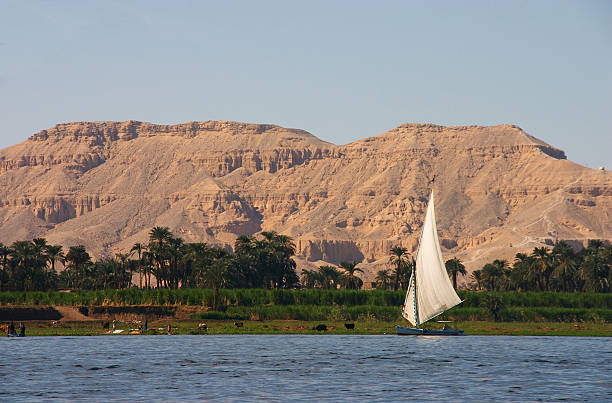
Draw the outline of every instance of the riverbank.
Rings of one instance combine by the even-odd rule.
[[[198,331],[199,321],[188,320],[182,321],[170,320],[149,321],[147,331],[142,331],[142,323],[135,322],[115,322],[115,328],[113,333],[112,323],[108,323],[108,328],[103,328],[106,322],[96,321],[26,321],[27,336],[92,336],[113,334],[117,335],[167,335],[167,324],[171,324],[171,334],[219,335],[254,334],[329,334],[346,335],[350,334],[373,335],[395,334],[395,322],[379,321],[375,320],[351,322],[337,321],[307,321],[285,320],[253,321],[206,320],[207,331]],[[453,323],[452,327],[464,330],[467,335],[502,335],[525,336],[587,336],[608,337],[612,336],[612,324],[606,323],[513,322],[493,322],[471,321]],[[314,330],[320,324],[324,324],[327,330]],[[355,329],[347,329],[345,324],[352,323]],[[440,326],[435,322],[432,327]]]
[[[406,297],[402,291],[323,290],[317,289],[293,290],[244,289],[219,290],[218,310],[212,311],[212,289],[190,289],[168,290],[164,289],[142,290],[132,288],[123,290],[78,291],[68,292],[0,292],[0,324],[25,322],[28,329],[27,335],[97,335],[108,334],[115,320],[115,330],[123,330],[118,334],[139,333],[144,320],[148,320],[149,328],[159,328],[147,334],[167,334],[166,327],[170,323],[175,334],[197,334],[198,324],[206,322],[208,328],[206,334],[395,334],[395,323],[406,325],[399,308]],[[460,291],[464,303],[446,312],[436,319],[454,321],[452,326],[474,335],[612,336],[612,294],[507,292],[503,293]],[[313,330],[318,324],[326,324],[327,331]],[[344,323],[354,323],[354,329],[347,329]],[[233,323],[243,323],[240,328]],[[441,326],[434,322],[431,327]]]

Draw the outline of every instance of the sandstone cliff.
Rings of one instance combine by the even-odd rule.
[[[65,246],[84,244],[97,256],[129,249],[134,242],[145,241],[152,226],[166,226],[186,240],[232,245],[236,236],[271,229],[294,237],[301,267],[350,259],[363,260],[368,282],[387,261],[390,247],[399,244],[415,250],[430,188],[429,180],[435,176],[438,228],[446,257],[458,256],[472,270],[495,258],[512,258],[515,254],[562,238],[580,242],[593,238],[612,239],[612,173],[589,169],[566,160],[563,152],[531,136],[514,125],[449,127],[426,124],[405,124],[380,135],[341,146],[322,141],[305,131],[274,126],[219,121],[195,122],[169,126],[130,121],[126,122],[88,122],[61,124],[38,133],[26,141],[0,151],[0,241],[5,243],[40,236]]]

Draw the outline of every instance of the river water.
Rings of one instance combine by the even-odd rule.
[[[475,336],[449,337],[302,335],[243,335],[205,336],[128,336],[0,338],[0,401],[198,401],[205,400],[228,401],[366,401],[438,400],[443,401],[612,401],[612,338]]]

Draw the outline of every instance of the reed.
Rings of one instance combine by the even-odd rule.
[[[290,305],[260,305],[256,306],[247,306],[229,307],[223,312],[205,312],[194,314],[191,318],[201,320],[210,319],[225,320],[229,319],[238,320],[292,320],[315,321],[357,321],[372,320],[401,323],[403,320],[397,307],[369,305],[351,306]],[[507,322],[583,322],[606,323],[612,322],[612,310],[587,308],[524,307],[510,307],[502,310],[499,314],[500,321]],[[485,308],[476,308],[472,307],[460,308],[455,307],[436,319],[440,320],[465,321],[486,321],[492,319],[490,312]]]
[[[44,292],[0,292],[0,306],[47,306],[54,305],[77,306],[163,305],[212,306],[213,293],[211,289],[155,289],[145,290],[131,288],[115,290],[79,290],[71,292],[48,291]],[[366,306],[388,307],[397,312],[404,301],[404,291],[365,290],[329,290],[313,289],[291,290],[247,289],[221,289],[219,293],[220,310],[242,307],[279,306],[361,307]],[[523,308],[557,308],[595,310],[612,310],[612,294],[537,292],[485,292],[459,291],[460,297],[465,301],[451,312],[470,308],[473,315],[481,309],[483,300],[488,296],[493,295],[499,297],[506,309]],[[598,317],[608,317],[598,312]]]
[[[588,308],[612,309],[612,293],[588,293],[574,292],[570,293],[562,292],[520,292],[516,291],[508,292],[495,292],[489,291],[485,292],[463,291],[459,291],[459,296],[465,300],[462,305],[464,307],[480,307],[485,296],[492,295],[500,297],[505,306],[538,307]]]
[[[607,309],[589,308],[536,307],[518,307],[507,307],[498,312],[500,322],[584,322],[607,323],[612,322],[612,310]],[[461,308],[454,308],[439,317],[440,320],[467,321],[485,321],[494,319],[492,315],[486,308],[466,307]]]

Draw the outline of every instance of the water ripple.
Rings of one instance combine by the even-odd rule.
[[[0,338],[0,351],[4,352],[0,371],[2,400],[39,401],[134,401],[195,401],[208,400],[231,401],[258,400],[273,401],[405,401],[407,397],[413,400],[493,401],[609,401],[612,397],[612,383],[609,379],[612,366],[606,355],[611,353],[608,338],[554,337],[492,337],[430,338],[383,336],[279,335],[257,336],[209,336],[153,336],[49,337],[45,338],[29,337],[8,345],[6,340]]]

